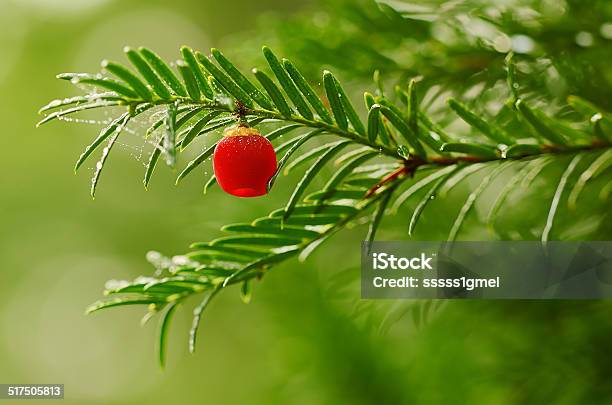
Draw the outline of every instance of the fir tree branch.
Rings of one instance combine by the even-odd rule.
[[[507,58],[508,95],[512,101],[503,111],[512,125],[501,125],[458,99],[449,98],[444,122],[460,118],[469,128],[469,140],[431,118],[417,95],[417,81],[409,80],[406,92],[396,88],[399,100],[394,102],[385,94],[379,74],[376,95],[366,92],[364,98],[367,121],[363,122],[340,82],[330,71],[323,72],[324,100],[290,61],[278,59],[268,47],[262,50],[276,81],[256,68],[254,74],[261,87],[255,84],[218,50],[212,49],[212,59],[183,46],[181,53],[184,59],[177,64],[179,75],[152,51],[144,48],[126,50],[126,56],[136,71],[116,62],[103,62],[103,74],[63,74],[58,76],[80,86],[92,86],[106,92],[54,101],[40,111],[48,114],[39,125],[87,110],[121,106],[127,110],[102,130],[77,161],[77,170],[104,141],[108,143],[97,166],[91,190],[92,196],[112,147],[129,121],[154,108],[162,115],[147,131],[147,136],[156,136],[144,180],[146,188],[161,156],[172,167],[178,156],[200,136],[237,123],[254,127],[267,122],[284,125],[265,135],[272,143],[285,134],[290,140],[276,146],[277,154],[284,152],[276,174],[269,181],[270,189],[282,169],[307,168],[284,207],[250,223],[228,225],[223,229],[232,235],[192,245],[193,251],[174,259],[155,257],[157,276],[112,283],[105,293],[121,296],[93,304],[87,312],[116,306],[141,304],[152,306],[151,313],[167,307],[160,325],[160,362],[163,366],[167,327],[176,306],[192,295],[204,294],[204,299],[195,311],[189,342],[190,350],[194,351],[198,327],[203,311],[220,291],[234,284],[241,284],[243,300],[250,300],[252,282],[264,276],[271,267],[294,257],[304,258],[323,242],[350,223],[364,217],[377,204],[367,237],[372,240],[389,204],[393,213],[422,189],[429,189],[414,211],[409,226],[409,235],[413,232],[430,199],[436,195],[442,196],[472,173],[484,167],[488,170],[481,184],[470,193],[451,229],[449,239],[456,239],[468,214],[487,185],[494,181],[500,167],[529,159],[553,159],[563,155],[572,155],[572,163],[562,176],[551,204],[542,239],[548,240],[569,178],[585,153],[599,153],[591,168],[582,174],[569,202],[572,207],[585,184],[610,165],[610,130],[608,114],[594,105],[575,97],[569,101],[588,120],[578,129],[554,115],[546,114],[518,89],[512,58]],[[320,171],[341,153],[336,163],[343,165],[326,183],[322,190],[305,196],[307,190]],[[214,153],[216,142],[202,150],[178,175],[177,183],[206,161]],[[332,135],[341,138],[306,152],[299,150],[313,138]],[[489,215],[492,222],[512,189],[503,189]],[[542,165],[533,165],[524,179],[537,177]],[[427,171],[434,172],[411,183],[413,177]],[[213,176],[206,184],[205,189],[215,183]],[[398,192],[403,184],[409,184],[407,191]]]

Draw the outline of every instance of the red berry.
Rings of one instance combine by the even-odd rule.
[[[223,190],[229,194],[240,197],[254,197],[263,195],[267,193],[267,183],[277,170],[277,158],[272,144],[255,129],[239,126],[225,131],[224,137],[216,146],[213,159],[213,167],[217,181]]]

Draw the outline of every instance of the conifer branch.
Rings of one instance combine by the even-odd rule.
[[[132,68],[117,62],[104,61],[101,74],[64,73],[57,77],[93,90],[90,94],[53,101],[40,110],[47,115],[39,125],[91,110],[121,107],[126,109],[100,132],[77,160],[75,171],[106,141],[92,181],[91,194],[95,194],[98,181],[112,149],[124,129],[138,116],[155,111],[162,116],[146,131],[155,145],[143,181],[147,188],[160,159],[173,167],[188,147],[193,148],[200,136],[237,124],[255,126],[274,124],[277,128],[264,135],[273,143],[280,160],[277,173],[268,181],[270,190],[281,173],[305,168],[288,202],[280,209],[250,223],[229,224],[222,229],[231,235],[192,245],[192,252],[170,259],[154,253],[148,256],[157,269],[156,276],[108,283],[105,293],[114,297],[91,305],[87,312],[124,305],[148,305],[149,315],[162,312],[159,338],[160,364],[164,364],[168,325],[178,305],[193,295],[205,295],[195,311],[189,341],[190,351],[195,351],[197,331],[203,312],[218,293],[234,284],[240,284],[243,301],[250,301],[253,282],[264,276],[271,267],[295,257],[305,259],[316,247],[349,224],[371,215],[368,237],[372,241],[387,212],[396,212],[422,190],[427,190],[414,209],[407,230],[411,236],[431,199],[444,194],[480,169],[488,169],[480,185],[470,192],[451,228],[449,240],[458,239],[464,221],[487,186],[493,183],[503,166],[528,162],[498,195],[487,217],[491,225],[517,184],[534,180],[549,160],[571,155],[571,162],[559,180],[541,238],[549,241],[563,196],[569,195],[568,204],[574,209],[584,188],[611,166],[612,122],[608,113],[590,102],[573,95],[567,104],[585,119],[579,126],[545,110],[522,90],[512,54],[506,58],[508,104],[503,108],[504,121],[480,112],[458,94],[449,98],[441,120],[432,118],[419,91],[425,86],[413,79],[395,89],[396,98],[385,94],[380,73],[376,74],[376,94],[365,92],[363,109],[356,108],[339,80],[329,70],[323,73],[321,90],[311,85],[292,62],[279,58],[266,46],[262,51],[273,76],[254,68],[252,80],[217,49],[212,49],[210,57],[183,46],[176,71],[148,48],[124,49]],[[177,183],[205,162],[215,151],[215,142],[206,147],[178,173]],[[319,191],[306,194],[313,181],[334,158],[339,168]],[[450,130],[446,124],[459,119],[469,128],[468,136]],[[593,155],[589,168],[578,174],[574,188],[567,192],[581,161]],[[340,138],[313,149],[311,140],[325,136]],[[398,22],[405,18],[387,5],[382,8]],[[213,176],[206,182],[205,191],[216,182]]]

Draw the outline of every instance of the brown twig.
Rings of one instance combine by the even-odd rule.
[[[418,157],[412,157],[408,159],[403,161],[404,165],[384,177],[366,193],[365,198],[368,198],[374,194],[382,187],[386,184],[394,180],[406,175],[413,176],[415,171],[421,166],[428,163],[424,160]]]
[[[236,118],[238,121],[240,126],[248,127],[248,123],[247,122],[246,117],[249,112],[249,110],[244,104],[237,100],[235,102],[236,109],[233,112],[233,114]]]
[[[451,157],[432,157],[428,161],[416,156],[411,156],[407,159],[402,161],[403,165],[399,168],[385,176],[376,184],[366,192],[364,198],[368,198],[375,194],[379,189],[389,182],[406,175],[413,176],[418,168],[424,166],[450,166],[461,162],[478,163],[500,160],[507,160],[504,158],[489,158],[467,155],[463,156]],[[536,155],[528,155],[521,157],[511,159],[516,160],[538,156],[545,154],[559,154],[593,150],[610,147],[610,144],[600,141],[596,141],[589,145],[582,145],[578,147],[564,147],[556,145],[543,145],[542,148],[543,153]]]

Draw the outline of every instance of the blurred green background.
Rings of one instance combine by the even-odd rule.
[[[179,45],[187,44],[198,49],[239,44],[266,21],[318,8],[309,1],[291,2],[275,0],[221,2],[181,0],[170,2],[158,0],[0,0],[0,115],[3,131],[0,140],[0,259],[0,383],[64,383],[67,404],[190,404],[253,403],[257,404],[424,403],[606,403],[612,400],[610,303],[602,302],[449,302],[422,318],[422,308],[406,302],[359,302],[357,289],[341,289],[343,280],[357,277],[358,248],[366,229],[345,230],[303,264],[292,261],[275,269],[255,287],[253,303],[244,306],[237,294],[225,293],[210,307],[202,323],[197,355],[188,355],[186,342],[191,308],[178,312],[170,334],[169,362],[165,371],[159,371],[154,353],[155,325],[137,326],[142,310],[133,308],[84,316],[85,306],[99,298],[104,282],[112,278],[132,278],[152,271],[143,256],[150,248],[169,254],[185,251],[190,242],[213,238],[224,223],[245,221],[275,209],[290,190],[279,186],[276,197],[239,202],[217,191],[202,197],[202,177],[175,187],[169,169],[159,170],[147,193],[140,182],[145,162],[142,139],[135,134],[119,147],[105,170],[95,202],[88,196],[89,170],[73,175],[72,164],[100,127],[94,124],[57,122],[35,131],[36,109],[58,96],[75,94],[73,89],[53,77],[61,71],[96,71],[102,58],[120,58],[123,45],[152,47],[167,59],[177,58]],[[422,239],[439,238],[447,229],[448,219],[424,216]],[[381,239],[403,238],[407,216],[387,219]],[[586,224],[577,231],[577,237],[610,238],[609,226],[595,231]],[[486,230],[473,225],[464,238],[487,238]],[[240,48],[226,48],[229,55],[240,55]]]

